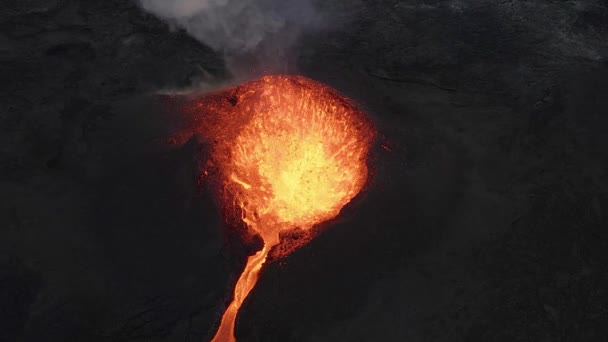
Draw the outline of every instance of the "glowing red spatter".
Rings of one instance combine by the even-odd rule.
[[[193,118],[190,132],[184,132],[181,141],[193,133],[202,133],[212,144],[212,153],[204,172],[209,168],[216,169],[221,197],[228,216],[235,216],[246,224],[251,233],[259,235],[264,243],[263,249],[248,258],[245,268],[235,286],[233,300],[226,309],[213,342],[235,341],[234,330],[238,310],[257,281],[261,269],[271,249],[280,243],[279,232],[296,228],[307,231],[317,224],[337,216],[342,208],[358,194],[365,184],[368,176],[367,157],[375,132],[365,115],[346,98],[327,86],[300,76],[275,75],[264,77],[195,101],[186,108]]]

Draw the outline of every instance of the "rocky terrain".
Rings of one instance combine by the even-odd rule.
[[[236,321],[238,341],[599,341],[608,334],[608,207],[608,1],[431,1],[355,0],[317,2],[319,9],[333,19],[330,27],[302,34],[293,50],[289,70],[327,83],[355,100],[370,116],[382,134],[374,153],[374,180],[366,193],[320,236],[285,259],[268,265]],[[233,75],[220,54],[180,30],[172,28],[129,1],[8,1],[0,15],[0,196],[0,341],[203,341],[211,338],[248,250],[225,238],[223,228],[209,195],[196,186],[196,138],[181,147],[169,148],[161,143],[171,128],[155,97],[158,91],[229,82]]]

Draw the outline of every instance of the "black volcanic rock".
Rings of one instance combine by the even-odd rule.
[[[608,275],[608,173],[608,116],[608,10],[606,1],[433,1],[354,0],[317,2],[330,21],[317,31],[305,33],[291,52],[289,71],[325,82],[356,101],[370,116],[380,133],[373,155],[373,180],[366,193],[345,209],[346,213],[289,256],[269,262],[236,320],[238,341],[600,341],[607,335]],[[199,341],[211,338],[247,256],[259,247],[259,241],[228,234],[210,194],[196,182],[205,142],[194,139],[181,147],[164,144],[174,128],[154,92],[232,81],[219,53],[143,11],[134,1],[7,1],[0,16],[0,341]]]

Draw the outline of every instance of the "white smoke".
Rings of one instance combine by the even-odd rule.
[[[140,0],[142,7],[170,24],[183,29],[198,40],[224,55],[230,68],[236,73],[257,68],[272,71],[284,71],[288,62],[290,49],[304,31],[318,27],[322,21],[311,0]]]

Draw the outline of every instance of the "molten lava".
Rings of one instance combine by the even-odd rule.
[[[197,119],[193,129],[215,143],[207,167],[217,169],[226,208],[231,207],[252,233],[261,236],[264,247],[248,259],[244,270],[236,283],[233,300],[226,309],[213,341],[235,341],[234,332],[236,316],[241,305],[257,281],[261,268],[271,249],[280,243],[280,232],[297,228],[308,231],[315,225],[337,216],[342,208],[363,188],[368,177],[367,154],[375,133],[365,115],[346,98],[327,86],[300,76],[275,75],[259,79],[197,101],[190,106],[192,114],[205,113],[203,118]]]

